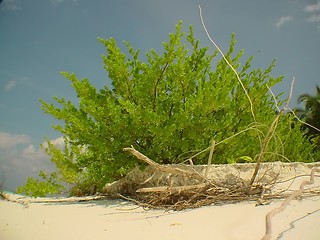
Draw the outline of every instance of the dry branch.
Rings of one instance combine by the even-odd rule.
[[[209,155],[207,167],[205,173],[204,178],[207,179],[209,170],[211,165],[213,154],[215,146],[215,140],[212,140],[211,147]]]
[[[295,79],[293,77],[292,83],[291,81],[290,93],[285,105],[286,106],[281,109],[272,123],[267,134],[264,139],[262,143],[260,152],[257,159],[256,167],[252,176],[249,186],[252,186],[255,180],[257,175],[260,168],[260,166],[263,161],[264,153],[265,155],[266,151],[268,145],[270,141],[274,136],[276,128],[280,118],[284,112],[287,108],[290,102],[292,95],[294,83]],[[271,89],[267,86],[273,97],[276,105],[277,109],[279,109],[278,104],[274,95]]]
[[[142,188],[139,189],[135,192],[142,193],[158,192],[162,192],[179,193],[184,191],[197,190],[201,190],[207,187],[209,185],[205,183],[201,183],[201,184],[185,186],[171,187],[160,187]]]
[[[187,176],[196,178],[200,180],[203,180],[204,178],[202,175],[195,171],[190,171],[174,167],[170,166],[166,166],[159,164],[155,162],[132,147],[130,148],[125,148],[122,150],[129,152],[140,160],[144,162],[158,170],[164,172],[178,174],[186,175]]]
[[[1,196],[4,200],[24,205],[26,207],[28,207],[28,204],[31,203],[74,203],[90,201],[97,200],[105,200],[106,198],[106,196],[100,195],[93,196],[77,197],[57,198],[27,198],[23,197],[16,199],[10,197],[10,195],[5,194],[1,194]]]
[[[271,238],[272,230],[272,223],[271,221],[272,217],[279,213],[283,211],[286,207],[293,199],[302,194],[306,185],[310,185],[314,183],[315,172],[320,172],[320,168],[315,167],[311,169],[310,178],[308,181],[303,181],[300,186],[299,190],[294,191],[285,201],[284,200],[280,207],[274,209],[266,215],[266,230],[265,234],[262,239],[263,240],[268,240]]]
[[[252,116],[253,116],[254,121],[256,121],[255,115],[253,109],[253,104],[251,99],[243,83],[240,78],[239,74],[237,72],[231,64],[227,59],[222,51],[219,47],[213,40],[210,35],[205,25],[202,15],[202,10],[200,5],[199,4],[200,17],[202,24],[203,27],[205,31],[207,36],[214,46],[215,46],[222,56],[224,60],[227,64],[232,70],[235,74],[246,96],[247,97],[250,104],[250,108]]]
[[[22,201],[23,200],[18,200],[10,198],[10,196],[9,195],[2,192],[0,194],[0,199],[4,199],[3,200],[11,202],[20,204],[24,206],[24,207],[28,207],[28,202]]]
[[[275,186],[282,178],[280,173],[283,167],[284,163],[262,163],[261,168],[262,172],[258,174],[259,180],[250,188],[247,187],[251,176],[250,172],[254,170],[255,164],[213,165],[210,169],[208,179],[204,182],[188,175],[176,174],[172,174],[171,171],[161,171],[153,166],[164,167],[149,159],[154,166],[148,165],[143,171],[137,168],[128,173],[125,177],[107,186],[104,193],[109,197],[120,197],[133,202],[143,207],[171,210],[181,210],[191,208],[195,208],[212,204],[220,204],[233,203],[245,200],[248,201],[257,201],[261,204],[267,204],[269,200],[288,197],[291,193]],[[185,165],[183,169],[188,167],[195,172],[204,173],[208,166],[192,166]],[[308,191],[302,196],[310,196],[320,193],[313,191]],[[308,171],[301,170],[304,174],[309,172],[312,167],[319,167],[320,163],[308,167]],[[289,172],[296,170],[295,164],[288,164]],[[171,166],[167,165],[166,167],[175,168],[176,165]]]
[[[144,176],[148,179],[142,181],[143,183],[134,183],[129,179],[127,189],[131,189],[128,193],[134,197],[136,202],[141,202],[141,206],[147,205],[154,208],[166,208],[175,210],[179,210],[198,207],[214,203],[239,201],[240,200],[256,199],[261,196],[262,186],[253,186],[248,196],[247,185],[244,185],[241,178],[234,176],[233,181],[229,178],[224,180],[217,178],[217,182],[207,179],[215,146],[215,141],[213,140],[211,145],[211,149],[208,160],[208,165],[203,169],[206,175],[204,176],[199,173],[200,169],[197,170],[192,167],[185,169],[170,165],[162,165],[155,162],[132,147],[130,148],[124,148],[123,150],[130,153],[140,160],[148,164],[150,168],[160,172],[169,173],[168,177],[174,174],[182,176],[186,176],[191,180],[197,180],[188,182],[178,183],[178,186],[167,185],[163,186],[156,185],[151,187],[144,187],[143,184],[148,182],[153,177],[155,172],[151,173],[152,177]],[[189,167],[183,164],[184,168]],[[125,179],[123,183],[127,183]]]

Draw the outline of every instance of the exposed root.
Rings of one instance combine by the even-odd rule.
[[[129,152],[140,160],[143,161],[152,167],[160,171],[169,173],[186,175],[187,176],[192,177],[203,180],[204,178],[203,176],[194,171],[190,171],[178,168],[165,166],[157,163],[150,159],[146,156],[142,154],[138,151],[132,147],[130,148],[125,148],[122,150]]]
[[[0,193],[0,196],[3,200],[23,205],[25,207],[29,207],[30,202],[31,203],[75,203],[91,201],[96,200],[102,200],[106,199],[106,196],[102,195],[89,196],[81,197],[77,197],[57,198],[27,198],[23,196],[21,197],[13,197],[4,193]]]
[[[233,203],[241,201],[256,201],[258,205],[264,205],[269,203],[271,199],[288,197],[289,190],[280,188],[283,183],[284,178],[280,177],[281,173],[289,168],[291,173],[302,174],[295,169],[295,164],[278,162],[272,163],[261,163],[258,179],[252,186],[249,185],[250,179],[254,170],[255,164],[242,164],[201,166],[180,164],[172,165],[161,165],[156,163],[133,148],[125,148],[124,150],[133,154],[140,160],[146,162],[149,166],[142,171],[137,168],[130,172],[126,177],[106,186],[104,190],[105,195],[118,198],[120,197],[133,202],[145,208],[159,208],[169,210],[180,210],[214,204],[220,204]],[[315,194],[320,191],[317,189],[306,194]],[[320,166],[320,164],[314,164],[314,166]]]
[[[277,214],[283,211],[293,199],[299,196],[304,192],[305,188],[306,185],[310,185],[314,183],[314,179],[315,175],[316,172],[320,172],[320,168],[318,168],[314,167],[311,171],[310,176],[310,180],[306,181],[303,181],[300,186],[299,190],[294,191],[290,196],[283,201],[280,207],[274,209],[266,215],[266,230],[265,234],[262,239],[263,240],[268,240],[271,238],[272,234],[272,224],[271,219]]]
[[[148,189],[148,191],[136,191],[142,193],[135,196],[137,201],[143,205],[146,204],[151,208],[158,208],[171,210],[175,210],[179,211],[184,209],[195,208],[212,204],[221,204],[238,202],[244,200],[257,200],[262,192],[262,187],[258,186],[254,189],[252,193],[248,193],[247,188],[221,188],[214,187],[209,184],[201,184],[194,186],[186,186],[179,188],[162,188]]]
[[[13,199],[11,199],[8,195],[3,192],[0,192],[0,196],[2,200],[3,198],[3,200],[11,202],[20,204],[27,208],[28,207],[28,203],[24,201]]]

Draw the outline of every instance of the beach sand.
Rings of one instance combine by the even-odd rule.
[[[261,239],[265,231],[265,217],[267,213],[281,204],[280,200],[274,201],[269,205],[256,207],[254,202],[246,202],[216,206],[210,206],[177,212],[165,212],[161,210],[151,210],[147,211],[133,204],[116,200],[105,200],[80,203],[29,203],[27,208],[21,204],[0,200],[0,240],[38,240],[74,239],[78,240],[107,239],[181,239],[185,240],[204,239]],[[273,218],[273,239],[299,239],[303,240],[320,239],[320,195],[300,200],[293,200],[285,210]]]
[[[265,232],[265,217],[272,210],[280,206],[284,199],[271,200],[270,204],[256,207],[256,202],[245,201],[232,204],[214,205],[180,211],[146,210],[132,203],[121,200],[96,200],[81,202],[44,202],[53,199],[35,199],[12,194],[8,194],[10,199],[22,201],[28,205],[4,200],[0,200],[0,240],[54,240],[61,239],[76,240],[125,239],[156,240],[171,239],[196,240],[207,239],[253,240],[261,239]],[[291,201],[284,211],[280,212],[272,218],[272,239],[307,240],[320,240],[320,195],[315,195]],[[292,186],[292,191],[299,188],[300,182],[309,178],[305,176],[298,179]],[[316,177],[315,185],[319,190],[319,177]]]

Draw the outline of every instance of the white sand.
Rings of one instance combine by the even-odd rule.
[[[284,200],[274,200],[268,205],[255,207],[256,202],[245,202],[216,206],[210,206],[178,212],[154,210],[147,211],[131,203],[118,200],[104,200],[79,203],[37,203],[28,197],[23,199],[32,201],[25,207],[18,203],[0,200],[0,240],[62,240],[66,239],[70,240],[131,239],[147,240],[180,239],[186,240],[217,239],[222,240],[226,239],[235,240],[261,239],[265,232],[265,215],[280,205]],[[300,199],[291,201],[285,210],[272,218],[272,224],[273,228],[272,239],[305,240],[320,240],[320,195]],[[292,186],[293,190],[297,189],[302,181],[309,177],[301,177],[296,180]],[[315,187],[319,189],[320,178],[316,177]],[[18,195],[9,195],[11,199],[16,199]],[[305,170],[310,172],[310,168]]]
[[[149,239],[181,239],[185,240],[204,239],[261,239],[265,230],[265,215],[271,210],[280,205],[280,200],[274,201],[269,205],[256,207],[254,203],[242,203],[219,206],[211,206],[179,212],[167,212],[156,210],[146,211],[132,204],[119,201],[97,201],[82,203],[52,203],[48,204],[40,203],[30,203],[28,208],[19,204],[0,200],[0,240],[38,240],[75,239],[79,240],[90,239]],[[288,239],[318,240],[320,236],[320,196],[314,196],[301,201],[293,200],[285,210],[273,218],[273,239]]]

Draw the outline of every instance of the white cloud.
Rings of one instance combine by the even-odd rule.
[[[276,24],[276,28],[279,29],[285,24],[290,22],[293,21],[293,17],[289,16],[284,16],[280,18]]]
[[[6,10],[15,11],[20,10],[22,9],[20,5],[20,1],[14,0],[3,0],[2,4],[0,5],[0,9],[2,10]]]
[[[17,134],[12,134],[4,132],[0,132],[0,149],[4,150],[12,148],[19,144],[26,144],[30,143],[31,140],[28,136],[20,134],[16,135]]]
[[[13,79],[6,82],[4,86],[4,90],[7,91],[9,91],[16,87],[16,86],[21,84],[27,81],[28,81],[28,77],[24,76],[22,77],[13,77]]]
[[[59,4],[64,2],[64,0],[50,0],[51,3],[55,5]]]
[[[31,137],[26,135],[20,134],[13,134],[5,132],[0,132],[0,173],[4,173],[6,181],[4,182],[5,187],[11,190],[15,190],[16,187],[25,183],[27,177],[36,177],[41,169],[48,172],[52,172],[55,168],[49,157],[41,147],[37,147],[31,143]],[[62,143],[63,138],[52,139],[51,141],[55,146],[60,147]]]
[[[54,146],[59,147],[63,147],[65,143],[64,141],[64,137],[61,137],[51,140],[50,141]]]
[[[310,16],[307,20],[309,22],[313,23],[320,22],[320,15],[314,15]]]
[[[320,1],[319,1],[315,4],[310,4],[305,6],[304,11],[310,13],[309,18],[308,16],[306,20],[311,23],[319,23],[320,21]],[[320,25],[318,25],[317,28],[320,29]]]
[[[40,148],[36,149],[34,145],[30,144],[22,150],[21,155],[22,157],[26,159],[31,160],[31,162],[35,161],[36,162],[39,160],[47,159],[47,157],[44,151]]]
[[[17,81],[15,80],[11,80],[7,82],[5,86],[5,91],[9,91],[17,85]]]
[[[50,0],[50,1],[53,5],[57,5],[65,2],[66,1],[68,0]],[[72,0],[72,2],[76,4],[78,0]]]
[[[55,147],[56,147],[60,149],[61,149],[65,146],[64,137],[60,137],[55,139],[49,140]],[[44,142],[40,145],[44,148],[47,148],[48,146],[48,145],[47,141]]]
[[[310,4],[308,5],[303,9],[307,12],[311,12],[320,11],[320,2],[315,3],[317,4]]]

